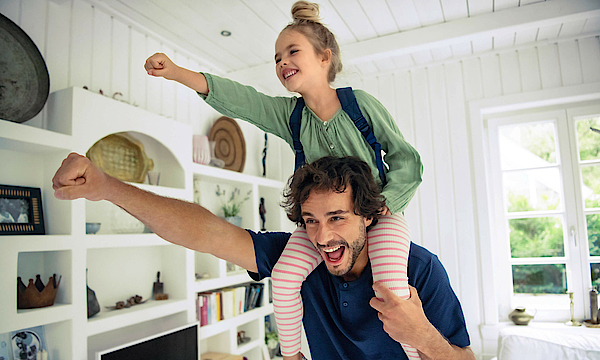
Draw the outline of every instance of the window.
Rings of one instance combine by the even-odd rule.
[[[496,251],[495,264],[500,267],[500,316],[504,318],[513,307],[535,308],[541,314],[535,318],[546,320],[570,319],[570,302],[567,292],[573,292],[576,318],[589,317],[589,290],[592,285],[600,289],[600,107],[587,107],[526,114],[503,118],[488,119],[488,124],[492,183],[490,200],[494,221],[492,228]]]

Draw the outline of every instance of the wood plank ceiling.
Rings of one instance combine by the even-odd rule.
[[[462,58],[490,51],[538,42],[600,33],[600,0],[335,0],[320,0],[320,7],[323,20],[336,35],[342,49],[342,58],[346,68],[361,75],[379,74],[456,58]],[[233,77],[258,78],[267,75],[273,77],[273,64],[274,43],[281,29],[291,20],[290,10],[294,0],[95,0],[147,27],[164,37],[181,45],[213,69]],[[224,29],[232,33],[226,38],[220,34]]]

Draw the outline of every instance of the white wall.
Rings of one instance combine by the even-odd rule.
[[[405,136],[420,152],[424,165],[424,180],[406,213],[414,240],[438,255],[445,266],[453,286],[462,303],[474,349],[479,353],[494,354],[496,342],[488,342],[484,350],[478,326],[484,323],[483,312],[484,298],[482,283],[492,281],[481,277],[481,269],[491,264],[480,257],[480,248],[473,171],[479,164],[473,163],[468,102],[514,94],[522,94],[574,85],[600,82],[600,43],[597,36],[593,36],[507,50],[411,70],[392,74],[383,74],[350,83],[355,87],[364,89],[380,99],[396,119]]]
[[[1,0],[0,12],[21,27],[34,41],[45,60],[50,76],[50,92],[74,86],[79,87],[87,86],[91,91],[97,92],[101,90],[105,95],[110,96],[117,92],[123,93],[121,99],[152,112],[191,125],[194,134],[208,134],[211,126],[220,115],[207,105],[191,90],[174,82],[148,76],[143,68],[146,58],[156,52],[164,52],[177,64],[192,70],[218,73],[177,45],[125,18],[105,7],[81,0]],[[243,132],[247,148],[246,166],[244,172],[253,175],[262,175],[262,151],[264,143],[264,133],[253,126],[239,122]],[[269,137],[268,177],[285,181],[294,168],[280,170],[281,153],[292,153],[288,146],[274,137]],[[46,108],[27,124],[44,128],[46,123]]]

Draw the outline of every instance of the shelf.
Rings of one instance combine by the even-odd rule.
[[[235,285],[254,281],[250,277],[247,273],[243,273],[230,276],[218,278],[203,280],[196,281],[195,285],[193,289],[194,292],[203,292],[217,289],[226,288]]]
[[[241,173],[229,170],[222,169],[210,166],[193,163],[191,166],[191,172],[198,175],[206,176],[217,179],[242,183],[256,184],[261,186],[279,189],[284,188],[285,183],[280,181]]]
[[[71,250],[75,243],[75,239],[69,235],[10,235],[6,236],[2,236],[3,248],[2,246],[2,251],[27,252],[56,251],[67,250]]]
[[[121,234],[85,235],[85,243],[87,249],[118,248],[148,246],[159,246],[172,245],[171,243],[164,240],[157,235],[152,233],[144,233],[142,234]]]
[[[273,312],[273,304],[268,304],[268,305],[248,311],[233,318],[225,320],[220,321],[216,323],[200,327],[200,339],[206,339],[211,337],[215,335],[234,328],[242,324],[256,319],[260,319],[265,316]]]
[[[72,136],[47,130],[3,120],[0,120],[0,149],[5,150],[29,153],[43,153],[61,150],[70,150],[72,147]]]
[[[3,327],[1,332],[15,331],[20,329],[60,322],[67,320],[71,320],[73,317],[73,306],[70,304],[61,304],[55,303],[54,305],[49,307],[36,309],[17,310],[16,319],[15,323],[18,324],[17,328],[7,329]]]
[[[264,339],[255,339],[257,340],[253,340],[246,344],[239,346],[235,349],[234,354],[239,355],[243,354],[255,348],[260,346],[264,343]]]
[[[170,315],[188,310],[188,300],[171,299],[158,301],[150,300],[146,303],[134,306],[124,309],[109,311],[103,310],[95,316],[88,320],[87,329],[87,336],[91,336],[123,327]]]

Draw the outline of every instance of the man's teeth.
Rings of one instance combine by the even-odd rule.
[[[339,249],[342,246],[337,246],[337,247],[329,249],[324,249],[324,251],[328,253],[333,252]]]
[[[286,79],[293,75],[297,73],[297,70],[292,70],[294,71],[291,71],[285,75],[285,79]]]

